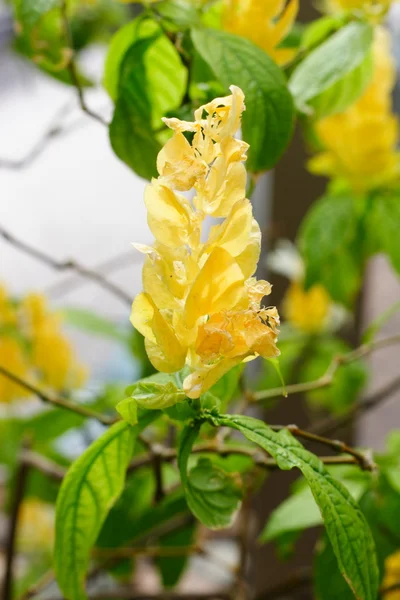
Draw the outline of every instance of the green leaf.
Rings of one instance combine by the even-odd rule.
[[[161,136],[155,132],[162,126],[161,118],[170,111],[180,106],[185,90],[187,73],[172,42],[163,34],[156,24],[152,24],[155,34],[135,41],[125,53],[121,63],[117,101],[109,132],[111,144],[117,156],[129,166],[140,176],[148,180],[157,175],[156,168],[157,155],[161,147]]]
[[[157,13],[163,17],[167,21],[171,22],[176,28],[180,30],[195,26],[199,24],[199,15],[194,5],[184,0],[164,0],[157,3],[156,8]]]
[[[110,338],[125,344],[129,344],[129,336],[125,329],[109,319],[85,309],[71,308],[67,308],[62,310],[62,313],[65,323],[94,335]]]
[[[54,564],[58,585],[68,600],[85,600],[84,581],[90,558],[90,551],[95,542],[104,521],[110,509],[123,491],[126,469],[132,456],[135,439],[140,430],[155,417],[150,412],[143,420],[140,426],[134,429],[124,422],[117,423],[111,427],[82,454],[69,470],[60,489],[56,509],[56,534]]]
[[[176,586],[184,572],[188,564],[189,559],[189,555],[182,554],[181,556],[167,557],[158,557],[155,562],[160,571],[163,587],[169,589]],[[194,535],[196,530],[195,523],[190,524],[175,531],[170,532],[166,534],[159,539],[159,543],[162,548],[185,547],[190,546],[193,542]]]
[[[158,373],[147,378],[140,380],[126,390],[130,397],[119,402],[116,408],[123,418],[133,425],[137,422],[137,406],[149,410],[164,410],[187,400],[186,393],[176,385],[176,376],[160,373]]]
[[[366,86],[372,74],[373,63],[370,51],[373,37],[373,28],[365,22],[351,22],[335,33],[307,56],[294,71],[289,82],[289,87],[295,99],[296,106],[299,111],[311,114],[319,118],[342,111],[359,97]]]
[[[55,8],[60,6],[60,0],[37,0],[33,2],[30,0],[15,0],[14,4],[15,6],[15,12],[16,18],[22,26],[31,29],[46,13]]]
[[[341,18],[335,15],[326,15],[314,21],[313,21],[306,27],[301,40],[301,50],[309,50],[320,44],[332,33],[344,25]]]
[[[287,533],[299,531],[312,527],[323,525],[323,518],[310,489],[304,480],[299,480],[293,487],[293,494],[283,501],[271,514],[261,534],[260,539],[264,543],[275,539]],[[370,481],[370,476],[364,472],[360,472],[357,468],[352,467],[348,468],[333,467],[327,470],[347,488],[354,500],[358,501],[367,489]]]
[[[360,276],[361,267],[357,244],[359,217],[354,197],[345,194],[323,196],[312,206],[302,223],[297,241],[305,263],[306,273],[305,285],[309,287],[316,283],[320,283],[324,286],[335,301],[351,306],[360,285]]]
[[[325,534],[317,545],[314,563],[314,575],[313,579],[315,596],[316,600],[354,600],[354,596],[338,568],[336,557],[328,538]]]
[[[250,146],[247,164],[250,171],[257,172],[272,168],[280,158],[291,138],[293,127],[293,102],[284,77],[280,69],[265,52],[246,39],[226,32],[205,28],[192,30],[192,39],[197,51],[209,65],[226,89],[233,84],[241,87],[246,96],[246,111],[243,116],[243,138]]]
[[[317,456],[308,451],[286,430],[276,433],[263,422],[251,417],[227,415],[221,415],[217,417],[208,416],[213,425],[231,427],[238,430],[248,439],[257,444],[275,458],[279,467],[284,470],[298,468],[307,480],[322,515],[326,530],[333,547],[340,569],[353,592],[358,600],[376,600],[379,576],[373,539],[364,516],[346,488],[329,474]]]
[[[384,195],[374,198],[373,218],[373,222],[380,245],[380,250],[387,254],[395,270],[400,274],[400,238],[397,225],[400,221],[400,193],[396,189],[395,193]]]
[[[188,473],[188,463],[192,447],[199,433],[200,425],[190,424],[182,431],[178,454],[178,463],[182,483],[189,508],[199,521],[211,529],[228,528],[232,523],[240,506],[241,492],[236,483],[233,476],[228,474],[207,459],[200,459],[197,465]]]

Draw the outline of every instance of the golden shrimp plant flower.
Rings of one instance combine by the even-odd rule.
[[[381,27],[376,27],[373,50],[374,70],[372,80],[360,99],[343,112],[328,117],[316,123],[316,132],[325,150],[310,160],[309,167],[312,172],[345,179],[357,191],[363,192],[392,182],[399,177],[399,155],[396,149],[398,138],[398,122],[392,111],[392,92],[395,82],[395,64],[390,52],[390,41],[388,33]]]
[[[286,6],[285,0],[269,0],[265,1],[255,0],[225,0],[222,17],[222,24],[224,29],[248,39],[261,48],[279,65],[287,64],[296,55],[296,50],[292,48],[286,48],[279,46],[290,31],[295,21],[298,12],[299,4],[298,0],[290,0]]]
[[[156,239],[153,247],[137,246],[146,256],[143,268],[143,292],[136,297],[132,305],[131,323],[143,334],[148,355],[155,368],[163,372],[177,372],[186,364],[190,371],[182,385],[188,397],[197,398],[234,366],[245,360],[260,355],[267,358],[280,354],[276,346],[279,318],[276,307],[261,307],[261,300],[272,291],[269,282],[253,278],[260,254],[261,240],[260,229],[253,216],[250,202],[246,197],[246,170],[244,165],[248,144],[234,137],[240,126],[242,112],[245,108],[243,91],[232,85],[230,96],[216,99],[195,111],[193,123],[172,118],[163,120],[173,131],[173,135],[158,155],[157,166],[159,177],[146,186],[145,197],[149,227]],[[220,220],[209,229],[208,239],[202,241],[210,217]],[[181,193],[194,189],[194,197],[191,202]]]
[[[75,357],[73,347],[62,331],[62,319],[58,314],[49,310],[46,299],[43,295],[32,293],[28,294],[22,298],[15,299],[10,297],[5,288],[0,286],[0,365],[21,379],[26,379],[33,383],[38,383],[54,390],[61,391],[74,388],[79,386],[85,381],[85,370],[78,362]],[[0,403],[6,403],[28,396],[29,391],[0,374]]]

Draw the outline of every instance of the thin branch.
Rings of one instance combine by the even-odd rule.
[[[73,43],[70,26],[68,18],[68,13],[67,0],[63,0],[60,7],[62,18],[65,37],[70,51],[70,54],[67,66],[73,84],[76,89],[79,102],[82,111],[95,120],[108,127],[107,121],[100,115],[90,109],[86,103],[77,68],[75,61],[74,54]]]
[[[0,225],[0,236],[6,241],[22,252],[58,271],[64,271],[73,270],[80,275],[95,282],[121,300],[127,305],[131,306],[132,302],[131,296],[126,292],[110,281],[103,275],[89,268],[85,267],[73,259],[68,259],[64,261],[56,261],[53,257],[38,249],[33,247],[16,237]]]
[[[301,383],[289,385],[285,387],[281,386],[276,388],[252,392],[252,401],[259,401],[276,397],[292,395],[298,393],[303,393],[330,386],[333,382],[336,372],[341,365],[348,364],[366,356],[374,351],[400,343],[400,334],[370,342],[361,346],[346,354],[337,356],[333,359],[326,372],[319,378],[310,382]]]
[[[256,600],[274,600],[283,597],[283,596],[288,597],[292,595],[291,593],[301,587],[308,586],[312,581],[312,569],[309,567],[301,567],[293,572],[283,581],[282,581],[263,592],[256,597]]]
[[[135,547],[107,548],[95,548],[92,555],[97,558],[119,558],[142,557],[152,558],[157,557],[177,557],[188,556],[198,554],[203,554],[203,549],[200,547],[195,545],[193,546],[170,547],[148,546]]]
[[[20,460],[16,476],[14,494],[10,518],[8,525],[8,532],[6,541],[5,564],[5,570],[2,588],[2,600],[12,600],[13,596],[13,570],[16,547],[16,538],[20,509],[24,496],[27,477],[29,470],[29,465]]]
[[[63,126],[61,121],[65,116],[66,112],[70,109],[70,103],[68,103],[58,111],[49,127],[41,136],[32,147],[25,156],[19,159],[0,158],[0,169],[3,168],[14,170],[18,170],[28,167],[33,162],[46,150],[49,145],[55,138],[64,136],[74,131],[79,126],[85,125],[88,120],[81,118],[73,123],[68,124],[68,126]]]
[[[110,425],[116,422],[119,418],[110,417],[100,414],[90,409],[62,398],[54,396],[49,393],[45,392],[36,386],[14,374],[0,365],[0,374],[29,391],[43,401],[52,405],[57,406],[85,417],[95,419],[105,425]]]
[[[98,273],[104,276],[125,268],[130,266],[139,260],[141,260],[141,256],[139,252],[133,253],[129,250],[114,256],[111,258],[103,262],[96,265],[93,270]],[[88,282],[77,275],[72,275],[57,283],[53,284],[46,288],[46,295],[50,295],[54,298],[59,298],[83,285]]]
[[[400,377],[396,377],[393,381],[386,385],[376,392],[372,394],[364,400],[355,404],[349,409],[347,413],[338,417],[329,417],[322,419],[309,428],[310,432],[324,435],[331,434],[335,431],[349,424],[355,417],[363,414],[373,409],[390,398],[394,393],[400,389]]]
[[[174,600],[231,600],[230,594],[224,591],[206,592],[207,593],[195,592],[191,593],[171,592],[164,591],[159,593],[144,593],[136,592],[130,588],[117,589],[113,590],[95,593],[87,595],[89,600]],[[49,598],[46,600],[63,600],[63,598],[59,596],[55,597]]]
[[[347,454],[353,457],[363,470],[374,470],[376,466],[371,457],[367,454],[360,452],[341,441],[328,438],[300,429],[297,425],[277,426],[272,425],[271,428],[278,431],[286,428],[289,431],[295,436],[306,440],[324,445],[338,452]]]
[[[39,471],[51,479],[58,481],[62,481],[66,473],[66,471],[56,463],[52,461],[46,457],[38,453],[31,450],[26,449],[21,452],[21,461],[26,465]]]
[[[40,593],[44,589],[54,581],[54,572],[51,570],[49,570],[33,585],[27,590],[25,592],[22,596],[19,597],[19,600],[29,600]]]

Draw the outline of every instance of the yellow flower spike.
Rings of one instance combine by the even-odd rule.
[[[285,0],[225,0],[222,21],[224,29],[248,39],[261,48],[279,65],[284,65],[294,58],[297,50],[290,48],[279,48],[280,44],[289,33],[295,21],[299,7],[299,0],[289,0],[286,6]]]
[[[155,237],[163,244],[170,247],[179,247],[188,242],[191,235],[192,235],[195,224],[191,214],[192,210],[188,201],[182,196],[178,196],[168,187],[158,183],[156,180],[146,187],[145,194],[145,203],[147,210],[147,218],[150,229]]]
[[[200,317],[234,306],[238,303],[243,293],[243,289],[244,279],[242,271],[234,259],[227,251],[222,248],[217,247],[212,252],[196,278],[189,292],[185,306],[184,320],[187,327],[192,328]]]
[[[0,364],[19,377],[24,378],[27,373],[29,364],[24,355],[23,350],[16,339],[3,334],[0,338]],[[18,398],[26,397],[27,391],[23,388],[6,377],[0,374],[0,403],[8,403]]]
[[[159,371],[170,372],[179,371],[186,362],[190,372],[182,384],[189,398],[197,398],[208,389],[233,366],[257,356],[270,357],[280,354],[276,346],[279,318],[275,308],[261,308],[260,302],[271,290],[270,284],[252,277],[256,269],[261,247],[260,229],[253,217],[251,203],[245,198],[246,172],[243,163],[246,159],[247,144],[234,138],[244,107],[244,96],[239,88],[232,86],[232,96],[216,99],[195,111],[194,122],[165,119],[166,123],[175,133],[160,153],[157,162],[160,175],[146,190],[145,200],[149,215],[148,221],[156,240],[154,247],[136,246],[146,257],[143,269],[143,292],[136,297],[132,306],[131,323],[145,336],[145,345],[150,361]],[[202,241],[200,235],[202,222],[206,215],[225,219],[210,229],[208,240]],[[196,194],[192,204],[174,192],[194,188]],[[184,137],[183,132],[194,133],[190,142]]]
[[[297,282],[293,282],[288,289],[284,298],[283,305],[283,312],[287,320],[299,329],[309,333],[317,333],[324,329],[327,322],[330,310],[332,305],[332,301],[325,289],[322,285],[317,284],[306,290]]]
[[[388,33],[381,27],[376,27],[373,50],[374,62],[374,73],[371,82],[359,100],[342,113],[330,116],[316,123],[316,132],[325,150],[312,158],[309,163],[310,172],[346,179],[357,192],[363,192],[396,180],[400,176],[399,155],[396,149],[398,138],[398,122],[392,111],[392,91],[395,81],[395,64],[390,52],[390,41]]]

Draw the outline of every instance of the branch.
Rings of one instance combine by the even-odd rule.
[[[50,142],[52,142],[55,138],[64,136],[72,132],[78,127],[87,123],[86,119],[80,119],[73,123],[71,123],[67,126],[63,126],[61,120],[65,117],[66,113],[70,108],[70,103],[68,103],[57,112],[49,128],[43,133],[39,139],[28,152],[24,157],[15,160],[6,158],[0,158],[0,169],[3,168],[15,170],[26,168],[40,156],[46,149]]]
[[[278,431],[284,429],[286,429],[291,432],[294,436],[324,445],[338,452],[348,454],[353,457],[362,469],[372,471],[377,467],[370,456],[362,453],[349,446],[344,442],[337,440],[333,440],[301,429],[295,425],[279,426],[273,426],[272,424],[271,429]]]
[[[171,592],[149,593],[142,593],[133,591],[130,587],[118,589],[90,594],[88,596],[89,600],[174,600],[231,600],[231,597],[229,593],[224,591],[219,591],[202,593],[198,592],[190,593]],[[48,598],[48,600],[63,600],[63,598],[61,596]]]
[[[300,587],[307,586],[312,582],[312,570],[308,567],[301,567],[289,575],[287,579],[268,589],[257,596],[255,600],[273,600],[284,596],[287,597],[292,597],[290,594]]]
[[[64,261],[57,261],[51,256],[29,245],[17,238],[3,227],[0,225],[0,236],[6,241],[18,249],[30,256],[52,268],[59,271],[73,270],[82,276],[95,282],[121,300],[126,304],[131,306],[132,300],[129,294],[107,279],[101,274],[91,269],[85,267],[73,259],[69,259]]]
[[[49,570],[34,584],[26,590],[24,594],[18,598],[21,600],[29,600],[33,597],[39,594],[40,592],[54,581],[54,574],[52,570]]]
[[[76,65],[74,58],[74,54],[73,43],[70,26],[68,18],[68,13],[67,0],[63,0],[60,7],[65,37],[70,51],[70,55],[67,66],[73,84],[76,89],[80,106],[83,112],[103,125],[108,126],[107,121],[100,115],[92,111],[87,105],[85,100]]]
[[[400,377],[397,377],[391,382],[376,392],[350,408],[347,413],[338,417],[329,417],[322,419],[308,429],[313,433],[325,435],[333,432],[349,424],[353,419],[355,417],[365,413],[373,409],[390,398],[393,394],[400,389]]]
[[[12,600],[13,596],[13,569],[16,547],[16,538],[20,508],[24,496],[25,488],[29,467],[26,463],[20,461],[16,476],[14,495],[9,523],[9,527],[6,541],[5,562],[5,570],[2,589],[2,600]]]
[[[6,377],[15,383],[19,385],[38,397],[45,402],[70,411],[85,417],[95,419],[105,425],[110,425],[116,422],[117,418],[102,415],[90,409],[59,397],[54,396],[44,392],[44,391],[13,373],[9,371],[0,365],[0,374]]]
[[[336,372],[341,365],[348,364],[370,354],[371,352],[400,343],[400,335],[396,335],[374,341],[363,345],[346,354],[337,356],[333,359],[326,372],[319,378],[310,382],[301,383],[253,392],[252,397],[253,402],[282,396],[286,396],[298,393],[302,393],[330,386],[333,382]]]
[[[51,479],[61,482],[66,474],[66,471],[56,463],[50,460],[46,457],[40,454],[28,449],[24,449],[21,454],[21,461],[26,465],[39,471]]]

